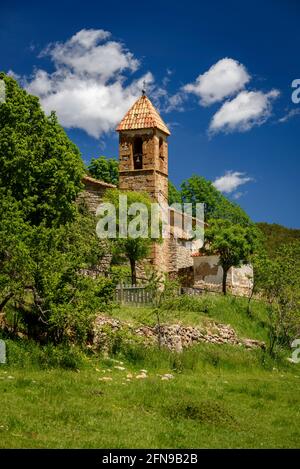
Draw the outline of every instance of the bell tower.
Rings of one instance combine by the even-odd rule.
[[[147,192],[153,200],[158,202],[163,205],[168,205],[168,144],[167,139],[170,134],[169,130],[161,118],[159,114],[147,96],[144,94],[137,100],[124,117],[116,129],[119,133],[119,188],[124,190],[141,191]]]
[[[119,188],[122,190],[147,192],[154,202],[158,202],[164,210],[168,210],[168,144],[167,139],[170,134],[169,130],[161,118],[158,112],[143,91],[143,95],[137,100],[124,117],[116,129],[119,133]],[[169,244],[168,239],[164,239],[162,244],[153,243],[152,252],[149,260],[156,269],[162,272],[168,272],[169,268]]]

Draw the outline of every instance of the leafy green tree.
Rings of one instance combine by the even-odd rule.
[[[270,344],[269,349],[271,354],[273,354],[275,346],[279,344],[287,345],[300,334],[300,242],[296,241],[293,243],[288,243],[282,246],[274,253],[272,258],[266,256],[257,256],[253,259],[254,271],[256,282],[256,290],[262,298],[267,301],[269,314],[269,328]]]
[[[151,238],[151,199],[147,193],[126,191],[120,191],[116,189],[112,189],[107,191],[104,198],[104,202],[109,202],[116,208],[116,238],[111,240],[113,254],[117,257],[124,255],[130,263],[132,285],[135,285],[137,280],[136,266],[137,262],[146,258],[150,255],[153,242],[161,242],[160,233],[158,238]],[[124,238],[120,236],[120,227],[121,223],[120,218],[120,195],[127,196],[127,220],[126,222],[128,227],[139,214],[130,215],[128,213],[133,204],[142,204],[146,209],[148,215],[145,224],[139,222],[137,228],[141,234],[136,237],[130,236],[130,232]]]
[[[33,263],[31,258],[28,240],[31,238],[32,230],[28,223],[24,222],[20,205],[17,201],[8,194],[4,194],[3,188],[0,191],[0,288],[0,314],[8,302],[13,298],[20,296],[30,281],[33,267]]]
[[[19,87],[15,80],[1,73],[0,78],[4,80],[6,88],[6,101],[0,105],[0,218],[0,308],[3,312],[11,303],[20,314],[28,330],[29,335],[39,340],[60,342],[70,337],[80,342],[86,338],[93,314],[104,307],[107,302],[110,281],[103,279],[95,280],[84,274],[97,265],[103,254],[103,248],[96,235],[96,219],[83,211],[74,200],[82,187],[81,180],[84,170],[79,151],[69,139],[53,114],[47,118],[42,111],[38,100]]]
[[[29,333],[34,339],[51,341],[57,343],[61,342],[68,338],[80,342],[86,339],[93,316],[97,310],[102,310],[103,304],[99,282],[84,273],[98,264],[103,255],[103,249],[96,235],[95,228],[95,221],[93,217],[78,214],[74,220],[55,228],[49,228],[41,225],[32,229],[31,238],[28,243],[32,265],[30,278],[23,293],[23,296],[18,298],[18,306]]]
[[[215,220],[211,220],[205,231],[205,243],[202,249],[205,253],[211,255],[215,254],[219,255],[219,264],[223,268],[222,290],[225,295],[226,293],[227,275],[230,268],[233,267],[239,267],[244,263],[249,263],[251,256],[255,251],[258,245],[259,237],[257,230],[253,225],[248,227],[239,225],[232,224],[229,220],[217,219]]]
[[[91,176],[95,178],[111,184],[118,185],[119,179],[119,165],[117,160],[113,158],[106,158],[105,156],[101,156],[98,158],[92,158],[90,163],[88,167],[88,171]]]
[[[182,202],[195,204],[198,203],[204,203],[205,213],[205,221],[209,221],[211,219],[222,219],[229,220],[233,223],[237,224],[248,225],[250,220],[246,213],[235,203],[231,202],[216,189],[211,182],[202,177],[194,175],[181,184],[181,194]]]
[[[48,118],[42,110],[38,98],[31,95],[21,88],[13,78],[0,73],[0,79],[4,80],[6,91],[6,101],[0,105],[0,185],[6,193],[10,193],[17,201],[21,201],[25,219],[36,225],[44,223],[48,226],[61,224],[70,220],[75,216],[76,208],[73,202],[82,187],[81,181],[84,171],[83,165],[78,148],[70,141],[62,127],[58,123],[54,112]]]

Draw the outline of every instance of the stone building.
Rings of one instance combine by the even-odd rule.
[[[184,214],[168,206],[168,139],[170,131],[147,96],[143,93],[126,114],[115,130],[119,133],[119,189],[129,191],[140,191],[147,192],[154,202],[158,202],[167,215],[170,222],[170,237],[163,240],[162,244],[154,243],[151,255],[147,262],[160,272],[167,273],[172,277],[179,277],[185,286],[200,285],[214,290],[219,282],[221,267],[214,265],[208,278],[199,274],[199,265],[203,262],[198,255],[201,244],[199,240],[194,241],[184,227]],[[95,212],[106,190],[116,186],[85,176],[83,180],[85,189],[79,197],[85,199],[91,210]],[[241,270],[239,274],[234,273],[234,278],[243,283],[245,275]],[[207,261],[210,266],[215,262],[211,259]],[[232,274],[227,277],[232,278]]]
[[[193,286],[196,288],[202,288],[210,290],[208,291],[222,292],[223,269],[219,264],[219,255],[209,255],[211,256],[204,255],[200,252],[196,253],[192,254],[193,260]],[[238,268],[232,267],[229,270],[227,274],[227,290],[230,291],[233,295],[242,296],[248,296],[251,292],[253,285],[253,270],[251,265],[245,264]]]

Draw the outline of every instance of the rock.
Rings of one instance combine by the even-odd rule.
[[[162,377],[162,379],[169,380],[174,379],[174,375],[170,374],[164,374]]]
[[[261,341],[250,339],[241,339],[241,342],[245,347],[250,348],[260,348],[264,349],[265,347],[265,343]]]
[[[293,358],[289,357],[288,356],[287,361],[293,364],[296,364],[300,362],[294,360]]]
[[[138,375],[137,374],[136,379],[144,379],[148,378],[147,374],[145,373],[143,373]]]

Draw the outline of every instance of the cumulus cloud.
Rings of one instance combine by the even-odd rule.
[[[300,109],[298,108],[294,109],[293,109],[288,112],[282,117],[278,120],[278,122],[283,123],[287,121],[300,114]]]
[[[227,171],[222,177],[216,178],[213,182],[214,187],[221,192],[229,194],[233,192],[240,186],[254,180],[250,177],[245,174],[246,173],[235,171]],[[238,199],[243,193],[239,192],[236,195]]]
[[[199,97],[200,105],[207,106],[224,99],[225,97],[230,96],[244,88],[251,78],[243,64],[231,58],[223,58],[216,63],[207,71],[203,74],[199,75],[194,83],[187,84],[182,89],[187,93],[192,93]]]
[[[129,108],[140,95],[144,82],[151,88],[154,82],[153,75],[149,71],[138,79],[132,79],[130,83],[126,82],[128,76],[137,70],[140,64],[138,60],[119,42],[111,40],[111,35],[108,31],[89,29],[83,29],[77,33],[64,43],[58,42],[49,45],[40,55],[49,57],[54,66],[54,73],[49,73],[42,69],[36,70],[31,78],[26,80],[25,87],[29,92],[40,97],[41,103],[46,113],[55,110],[62,125],[68,128],[77,128],[85,130],[89,135],[98,138],[104,133],[111,131],[122,118]]]
[[[245,131],[250,130],[253,126],[263,124],[267,119],[270,116],[272,107],[271,104],[274,99],[279,96],[279,91],[274,89],[267,93],[264,93],[260,91],[241,91],[235,98],[230,101],[226,101],[215,114],[212,119],[208,130],[212,133],[220,132]]]

